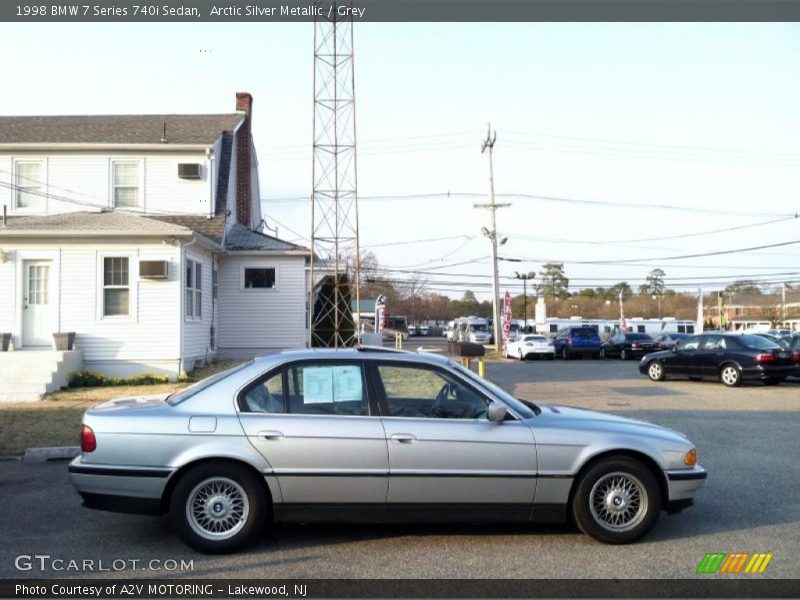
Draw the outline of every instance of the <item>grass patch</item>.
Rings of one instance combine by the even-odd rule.
[[[220,361],[192,371],[189,375],[190,382],[172,383],[142,386],[112,386],[77,388],[69,388],[46,396],[42,401],[21,403],[0,403],[0,456],[22,455],[28,447],[72,446],[79,445],[79,428],[83,413],[91,406],[117,397],[171,393],[185,388],[193,381],[198,381],[218,372],[236,365],[237,361]]]

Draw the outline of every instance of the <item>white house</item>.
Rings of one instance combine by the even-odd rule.
[[[264,234],[260,205],[258,164],[251,134],[252,96],[238,92],[234,113],[214,115],[137,115],[0,117],[0,205],[4,215],[0,224],[0,333],[11,334],[11,353],[0,353],[0,376],[3,359],[21,351],[53,349],[53,332],[76,332],[75,347],[81,354],[83,368],[121,376],[147,371],[176,375],[211,357],[243,357],[274,349],[303,346],[307,338],[306,306],[308,249]]]

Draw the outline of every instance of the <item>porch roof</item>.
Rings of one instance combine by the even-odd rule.
[[[5,225],[0,221],[0,238],[13,238],[62,235],[70,237],[146,236],[162,237],[167,236],[184,237],[193,235],[192,230],[186,227],[140,216],[124,211],[111,211],[107,212],[78,212],[37,216],[18,216],[8,217]]]

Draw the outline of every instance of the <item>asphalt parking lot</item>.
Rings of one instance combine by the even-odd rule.
[[[710,473],[705,487],[698,493],[696,505],[680,514],[661,517],[654,531],[639,543],[627,546],[604,546],[568,526],[473,525],[457,526],[286,525],[272,528],[254,548],[233,556],[204,556],[187,549],[170,530],[168,519],[95,512],[83,508],[67,480],[66,463],[0,462],[0,491],[5,509],[0,512],[0,577],[119,576],[327,578],[672,578],[695,577],[695,569],[707,552],[770,552],[775,555],[763,577],[799,578],[800,568],[800,379],[773,388],[753,383],[731,390],[716,382],[667,381],[657,384],[638,374],[637,362],[607,361],[489,361],[486,376],[515,394],[535,401],[575,405],[639,418],[682,430],[697,444],[701,463]],[[40,554],[63,560],[142,561],[117,572],[55,572],[51,570],[16,570],[15,557]],[[142,569],[151,560],[194,560],[192,571],[155,572]]]

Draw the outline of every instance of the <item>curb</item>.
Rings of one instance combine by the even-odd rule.
[[[51,460],[66,460],[71,459],[81,454],[80,446],[69,446],[67,447],[50,447],[28,448],[25,453],[22,459],[25,462],[43,462]]]

